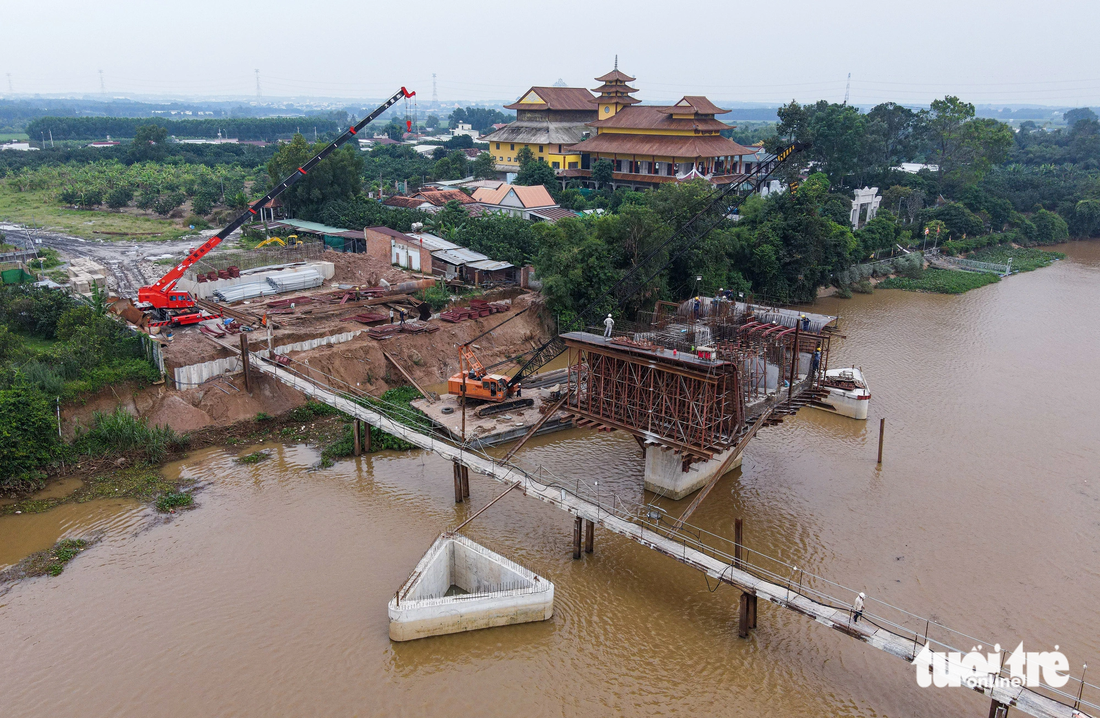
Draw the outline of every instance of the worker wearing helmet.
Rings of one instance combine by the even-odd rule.
[[[604,337],[607,338],[611,338],[614,325],[614,321],[611,314],[609,313],[604,321],[605,328]]]
[[[806,315],[802,314],[800,317],[802,325],[802,331],[809,331],[810,321]]]

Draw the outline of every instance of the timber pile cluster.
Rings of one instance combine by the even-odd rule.
[[[433,333],[439,330],[439,326],[430,324],[423,322],[407,322],[404,324],[389,324],[367,328],[366,334],[372,338],[378,340],[382,340],[391,338],[400,334],[420,334]]]
[[[470,307],[457,308],[441,313],[439,318],[444,321],[455,323],[470,319],[476,319],[482,317],[486,317],[496,313],[506,312],[510,309],[510,305],[505,303],[493,303],[475,299],[470,301]]]

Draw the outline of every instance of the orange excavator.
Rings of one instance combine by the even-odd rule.
[[[519,384],[510,384],[511,377],[505,375],[488,373],[471,348],[469,344],[459,347],[460,371],[450,377],[448,381],[448,392],[461,398],[496,403],[508,402],[520,396],[521,388]]]

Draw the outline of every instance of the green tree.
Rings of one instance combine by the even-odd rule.
[[[167,216],[182,205],[186,198],[184,194],[180,192],[168,192],[157,197],[152,207],[155,212],[163,216]]]
[[[480,152],[472,164],[472,174],[477,179],[488,179],[496,176],[495,167],[495,163],[491,154],[487,152]]]
[[[215,197],[207,191],[203,191],[195,194],[192,198],[192,211],[197,215],[202,216],[206,216],[212,211]]]
[[[109,207],[113,209],[119,209],[128,205],[133,198],[134,193],[133,189],[130,185],[120,184],[111,189],[106,196],[106,202]]]
[[[433,114],[427,117],[425,124],[426,128],[434,130],[439,127],[439,117]]]
[[[326,202],[342,199],[349,199],[361,194],[363,161],[358,150],[348,144],[332,153],[316,165],[296,183],[283,192],[280,198],[287,212],[292,216],[308,218],[317,215]],[[271,188],[292,174],[326,146],[323,142],[311,146],[302,135],[296,134],[290,142],[281,146],[266,166]]]
[[[536,271],[543,284],[542,294],[546,297],[550,309],[560,316],[563,330],[576,322],[581,312],[621,276],[612,268],[613,257],[606,243],[595,236],[590,223],[580,219],[565,219],[555,223],[536,223],[535,228],[539,249],[535,262]],[[597,314],[614,308],[614,301],[607,297],[596,309]]]
[[[545,161],[532,161],[522,165],[515,180],[515,184],[528,186],[541,185],[545,186],[552,193],[556,190],[558,185],[555,171]]]
[[[140,125],[136,128],[133,140],[127,154],[127,158],[130,163],[145,161],[162,161],[167,154],[168,131],[165,127],[150,123]]]
[[[40,483],[41,468],[50,460],[57,434],[52,407],[42,392],[26,387],[0,390],[0,478],[0,490],[8,491],[33,487]]]
[[[610,183],[613,179],[613,166],[609,159],[599,159],[592,165],[591,176],[592,180],[596,183],[597,189],[601,188]]]
[[[399,142],[402,141],[407,130],[406,126],[400,123],[395,120],[391,120],[390,123],[385,126],[385,132],[389,139]]]
[[[1099,119],[1094,111],[1087,107],[1071,109],[1063,114],[1063,118],[1069,128],[1073,128],[1079,121],[1088,120],[1095,122]]]
[[[892,102],[878,104],[866,115],[866,132],[865,149],[867,165],[880,170],[889,169],[904,161],[912,159],[916,151],[918,138],[916,132],[919,122],[919,115],[910,109]]]
[[[938,165],[938,172],[940,179],[956,170],[962,161],[966,139],[964,125],[976,115],[974,105],[962,101],[957,97],[950,95],[941,100],[933,100],[929,111],[924,118],[924,127],[931,145],[933,161]]]
[[[530,148],[524,145],[518,152],[515,157],[517,163],[521,170],[531,163],[535,161],[534,154]]]

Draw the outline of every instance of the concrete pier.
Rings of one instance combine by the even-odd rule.
[[[645,452],[644,486],[646,490],[674,500],[680,500],[706,485],[712,478],[735,448],[731,448],[709,460],[692,464],[687,470],[683,470],[683,454],[675,452],[670,448],[655,444],[646,444]],[[742,465],[743,456],[739,454],[726,471],[730,471]]]
[[[548,620],[553,616],[554,587],[552,583],[504,557],[458,534],[443,534],[434,543],[388,605],[390,639],[396,641],[406,641],[426,637],[520,623]]]

